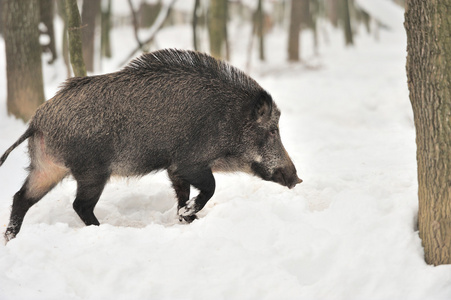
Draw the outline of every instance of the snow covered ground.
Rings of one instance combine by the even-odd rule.
[[[423,251],[416,227],[417,200],[415,136],[405,74],[406,38],[401,26],[391,31],[380,31],[379,41],[362,33],[356,38],[356,46],[345,48],[341,35],[326,26],[322,33],[319,57],[313,57],[310,34],[303,34],[302,54],[307,63],[291,65],[285,62],[286,33],[277,28],[268,36],[267,63],[252,62],[250,73],[272,94],[282,111],[280,128],[285,147],[292,157],[304,182],[292,190],[242,174],[216,175],[218,190],[193,224],[179,224],[176,215],[176,201],[165,173],[152,174],[140,179],[112,179],[95,209],[102,226],[85,227],[71,207],[76,187],[72,179],[67,179],[28,212],[19,236],[6,245],[0,244],[0,299],[347,299],[451,299],[451,266],[432,267],[424,264]],[[6,230],[13,195],[20,187],[26,175],[27,158],[25,144],[12,153],[0,170],[0,229]],[[4,50],[0,54],[0,152],[6,150],[25,129],[25,125],[6,114],[6,84]],[[131,28],[117,29],[113,37],[117,53],[114,59],[102,63],[102,72],[113,71],[134,44]],[[192,45],[189,26],[162,30],[157,39],[157,46],[187,48]],[[232,62],[244,69],[246,44],[241,27],[231,29],[233,42]],[[49,99],[64,79],[63,65],[56,71],[45,65],[46,94]]]

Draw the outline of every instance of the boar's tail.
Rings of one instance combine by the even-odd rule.
[[[11,152],[19,145],[24,141],[33,135],[35,132],[34,128],[33,128],[30,126],[25,132],[12,146],[7,149],[5,153],[1,156],[0,161],[0,166],[2,166],[2,165],[7,158],[10,153]]]

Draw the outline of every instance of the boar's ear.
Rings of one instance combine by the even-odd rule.
[[[270,116],[272,111],[272,102],[273,102],[272,98],[267,92],[263,91],[264,92],[261,92],[256,100],[255,106],[253,111],[255,119],[259,122],[263,120],[269,119]]]

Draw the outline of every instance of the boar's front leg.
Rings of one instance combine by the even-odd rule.
[[[75,200],[73,203],[73,207],[74,209],[81,219],[87,226],[92,225],[99,225],[99,221],[94,214],[94,209],[101,195],[110,175],[109,172],[103,172],[99,171],[94,174],[78,174],[73,172],[74,177],[77,182],[77,191]]]
[[[174,188],[178,201],[178,210],[182,209],[181,208],[186,206],[186,202],[189,200],[190,190],[190,184],[186,181],[173,172],[169,170],[168,171],[169,179],[171,180],[173,188]],[[189,224],[197,218],[194,214],[194,216],[179,216],[179,220],[180,222],[185,221]]]
[[[195,197],[187,201],[185,199],[185,206],[179,207],[178,212],[179,216],[188,222],[192,221],[196,218],[195,214],[203,208],[208,201],[213,195],[215,190],[215,181],[214,177],[210,168],[205,169],[197,170],[192,170],[180,176],[183,180],[187,182],[199,190],[199,194]],[[189,198],[189,191],[188,196]],[[179,203],[180,206],[180,200]]]

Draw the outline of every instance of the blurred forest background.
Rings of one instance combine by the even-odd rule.
[[[287,34],[287,44],[277,46],[286,49],[286,61],[304,64],[311,58],[303,56],[300,37],[306,30],[313,39],[313,53],[319,54],[318,36],[327,41],[329,32],[326,28],[330,25],[343,35],[344,47],[353,45],[357,29],[364,26],[366,33],[378,38],[378,33],[381,28],[391,29],[388,17],[371,10],[371,1],[365,0],[117,0],[29,0],[25,1],[7,0],[0,0],[1,13],[0,32],[5,44],[7,71],[7,105],[8,113],[26,121],[32,116],[36,108],[45,101],[42,64],[54,65],[59,60],[64,61],[66,77],[75,76],[84,76],[101,72],[102,62],[114,58],[119,62],[118,69],[140,53],[159,49],[155,39],[161,29],[182,24],[192,26],[192,49],[209,53],[218,58],[230,60],[234,53],[228,28],[232,22],[243,28],[252,28],[241,33],[237,42],[245,45],[246,69],[250,69],[251,55],[258,55],[258,59],[266,62],[272,60],[272,52],[268,54],[265,35],[276,28],[281,28]],[[129,28],[129,34],[134,36],[135,45],[129,45],[130,53],[117,52],[111,45],[111,31],[118,28]],[[63,24],[62,37],[58,37],[55,23]],[[405,7],[405,0],[383,0],[394,2],[400,6]]]

